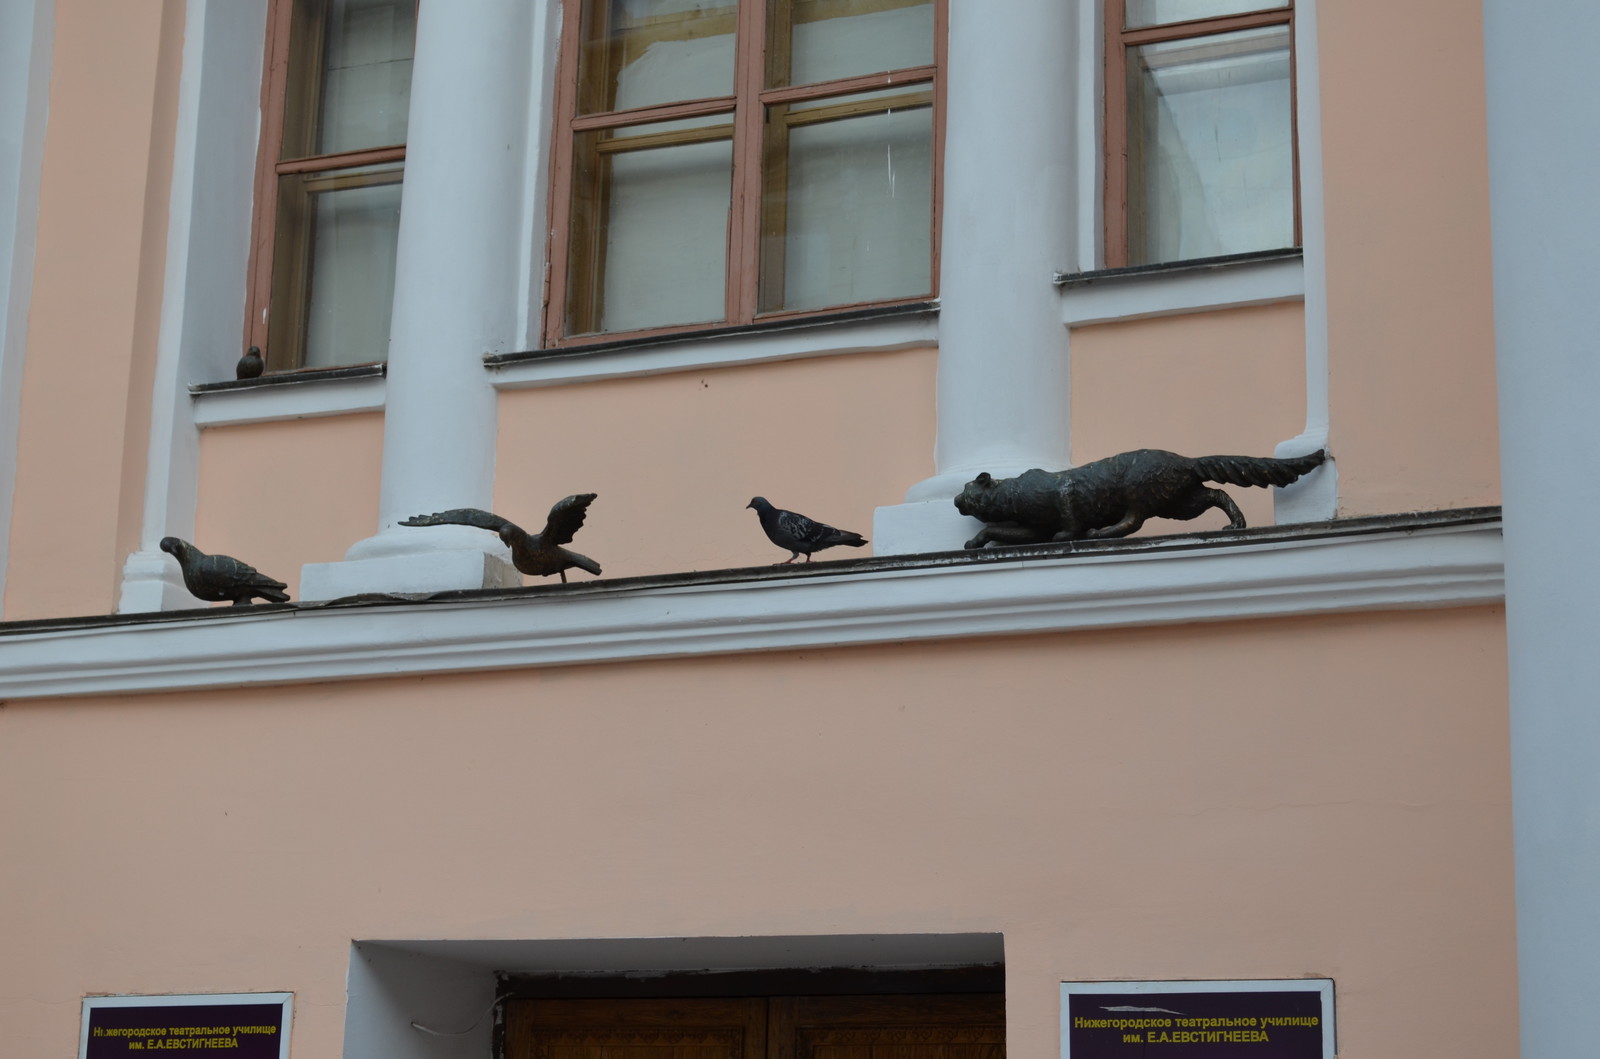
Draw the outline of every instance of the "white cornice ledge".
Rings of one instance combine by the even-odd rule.
[[[193,421],[201,428],[313,418],[384,410],[386,379],[381,373],[345,378],[325,378],[304,382],[276,379],[269,385],[193,393]]]
[[[1067,275],[1061,293],[1063,321],[1068,327],[1299,301],[1305,296],[1304,264],[1298,256],[1252,261],[1235,262],[1223,267],[1174,268],[1141,275],[1130,274],[1110,276],[1088,283],[1069,282],[1076,278]]]
[[[607,586],[602,580],[571,590],[423,603],[351,605],[13,631],[0,637],[0,699],[194,689],[937,639],[1387,609],[1486,604],[1504,599],[1500,524],[1493,520],[1425,525],[1417,528],[1248,540],[1173,538],[1125,550],[1090,551],[1074,555],[972,562],[960,556],[932,556],[833,574],[815,570],[796,576],[749,573],[745,577],[684,584]]]
[[[887,352],[936,347],[938,340],[938,319],[934,311],[890,312],[878,317],[825,323],[796,322],[795,326],[685,338],[668,337],[654,342],[643,341],[607,349],[555,351],[523,359],[497,361],[489,365],[492,382],[499,389],[531,388],[854,353]]]

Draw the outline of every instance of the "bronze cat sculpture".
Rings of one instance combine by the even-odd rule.
[[[1228,515],[1232,529],[1245,528],[1246,521],[1231,496],[1204,483],[1217,482],[1242,486],[1283,486],[1293,482],[1325,461],[1324,451],[1287,459],[1220,456],[1189,458],[1164,450],[1140,448],[1059,472],[1031,469],[1013,478],[994,480],[986,471],[967,484],[954,502],[959,512],[987,523],[964,547],[975,550],[991,542],[1010,545],[1120,537],[1136,532],[1148,518],[1191,520],[1214,506]]]

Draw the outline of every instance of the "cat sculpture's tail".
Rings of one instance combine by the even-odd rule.
[[[1292,483],[1324,462],[1325,451],[1319,450],[1308,455],[1284,459],[1223,455],[1196,458],[1193,462],[1197,473],[1203,480],[1241,486],[1284,486]]]

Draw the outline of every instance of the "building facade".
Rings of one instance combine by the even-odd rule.
[[[513,1057],[598,1047],[595,1025],[672,1055],[879,1049],[1071,1057],[1071,997],[1159,983],[1316,985],[1340,1055],[1583,1055],[1570,1013],[1597,983],[1593,878],[1592,562],[1559,531],[1600,511],[1581,481],[1595,371],[1582,357],[1590,118],[1532,101],[1584,98],[1583,62],[1499,1],[1220,0],[16,0],[0,10],[0,722],[7,1054],[95,1054],[86,997],[291,994],[288,1055]],[[1247,529],[1217,510],[1118,537],[979,549],[953,499],[976,476],[1063,469],[1133,449],[1328,459],[1287,488],[1229,488]],[[402,526],[412,516],[481,508],[537,532],[558,499],[596,493],[570,544],[605,570],[525,577],[483,525]],[[282,583],[293,602],[209,607],[189,591],[165,537],[244,560]],[[759,495],[872,540],[789,565],[746,504]]]

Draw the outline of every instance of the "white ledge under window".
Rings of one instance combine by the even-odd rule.
[[[863,352],[882,352],[935,347],[938,341],[937,302],[866,310],[743,328],[716,328],[701,332],[486,357],[486,363],[496,388],[511,389],[570,384],[598,380]]]
[[[266,376],[257,379],[190,386],[194,423],[201,428],[319,417],[384,410],[386,381],[383,365],[368,365],[359,367]]]
[[[0,699],[214,688],[882,643],[1386,609],[1478,605],[1502,601],[1504,590],[1499,509],[1471,510],[1121,541],[848,560],[796,568],[760,568],[545,586],[502,592],[454,593],[424,601],[388,599],[16,623],[0,626]]]
[[[1057,273],[1064,322],[1068,327],[1303,300],[1305,293],[1304,267],[1301,252],[1297,249],[1080,273]]]

